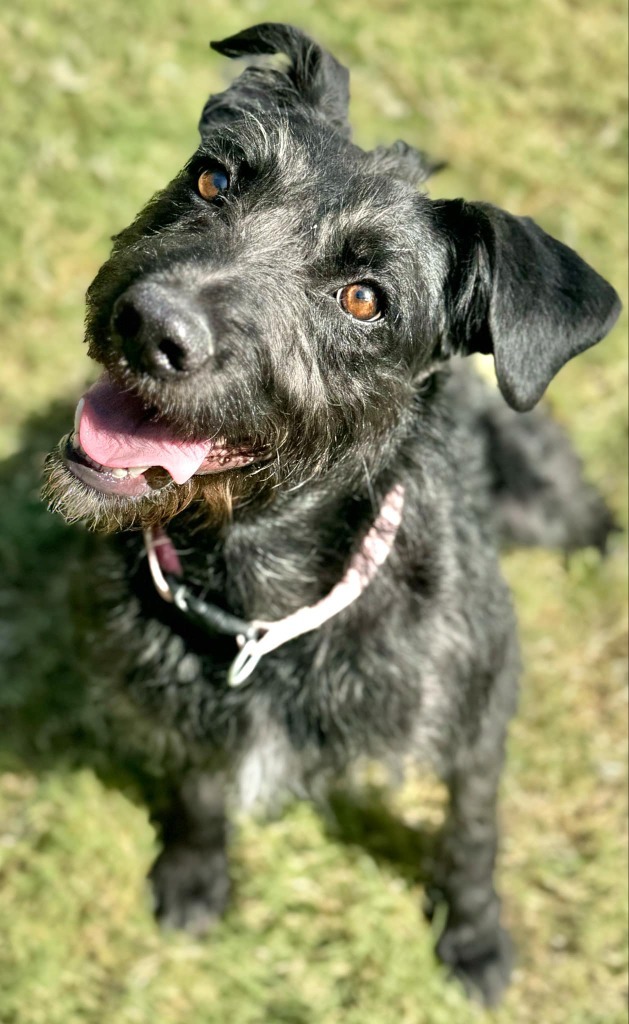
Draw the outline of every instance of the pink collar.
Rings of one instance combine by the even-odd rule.
[[[402,516],[404,500],[404,487],[398,484],[389,491],[383,502],[376,520],[365,536],[359,550],[353,557],[343,577],[326,596],[313,605],[301,607],[295,612],[275,622],[255,620],[247,624],[248,640],[244,634],[236,637],[241,649],[231,665],[228,675],[229,686],[237,687],[248,679],[263,656],[295,638],[318,628],[352,604],[373,580],[379,567],[383,565],[393,548]],[[174,546],[163,530],[148,528],[144,534],[149,565],[154,583],[159,594],[168,602],[174,599],[163,572],[182,576],[182,568]]]

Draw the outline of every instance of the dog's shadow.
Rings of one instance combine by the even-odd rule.
[[[78,527],[70,527],[47,510],[41,498],[42,472],[45,457],[72,423],[74,406],[60,400],[41,415],[32,416],[25,425],[20,450],[0,464],[0,771],[44,773],[90,767],[106,786],[122,789],[134,802],[143,803],[159,783],[146,768],[136,750],[112,744],[105,708],[95,701],[85,666],[81,664],[75,625],[77,610],[71,598],[70,579],[77,573],[88,573],[103,539]],[[391,865],[410,884],[422,883],[429,875],[437,839],[436,829],[412,828],[396,818],[389,808],[384,790],[371,784],[357,793],[339,789],[331,796],[325,821],[329,839],[366,851],[379,863]]]
[[[31,417],[24,426],[20,449],[0,464],[0,715],[0,767],[43,772],[56,768],[92,767],[108,782],[114,780],[120,771],[102,750],[99,741],[103,725],[92,695],[76,641],[71,581],[76,572],[89,573],[100,538],[78,527],[68,527],[59,516],[51,515],[41,498],[44,458],[73,423],[73,405],[59,400],[43,414]]]
[[[329,813],[326,817],[326,832],[329,839],[368,853],[376,863],[386,868],[392,867],[397,875],[410,885],[418,885],[430,888],[434,875],[434,865],[439,849],[441,827],[423,822],[417,826],[410,826],[392,811],[387,795],[387,789],[376,785],[368,785],[358,791],[353,787],[349,790],[339,789],[334,791],[329,800]],[[431,909],[428,900],[425,909],[430,915]]]

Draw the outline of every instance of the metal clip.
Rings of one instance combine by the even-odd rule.
[[[231,665],[227,677],[228,685],[233,688],[240,686],[251,676],[266,651],[260,645],[263,631],[259,630],[257,635],[246,640]]]

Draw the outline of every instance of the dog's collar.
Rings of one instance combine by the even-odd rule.
[[[229,669],[228,680],[230,686],[239,686],[250,677],[262,657],[293,639],[318,628],[352,604],[362,594],[392,550],[401,520],[404,500],[404,487],[398,484],[391,489],[385,497],[375,521],[363,539],[360,549],[352,558],[343,577],[326,596],[311,606],[305,606],[282,619],[272,622],[260,620],[243,620],[195,596],[181,579],[182,567],[174,545],[162,528],[150,528],[143,531],[150,570],[157,591],[164,600],[174,604],[184,614],[207,631],[235,636],[241,649]]]

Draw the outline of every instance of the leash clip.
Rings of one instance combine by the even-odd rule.
[[[353,557],[343,577],[324,598],[309,606],[304,606],[280,620],[268,622],[258,620],[246,621],[192,594],[181,580],[181,567],[175,550],[162,549],[162,559],[157,554],[157,544],[170,544],[163,531],[150,529],[144,532],[150,569],[158,593],[209,634],[218,633],[235,637],[240,648],[227,673],[229,687],[239,687],[251,676],[263,656],[290,641],[319,628],[356,601],[388,557],[394,545],[404,506],[404,486],[397,483],[386,495],[377,518],[363,539],[360,549]]]
[[[228,685],[233,688],[239,687],[251,676],[262,658],[266,652],[260,642],[266,628],[253,622],[249,631],[249,636],[241,635],[237,637],[238,643],[242,645],[240,650],[230,666],[227,677]]]

